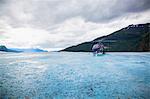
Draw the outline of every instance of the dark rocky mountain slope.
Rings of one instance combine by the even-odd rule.
[[[150,23],[147,23],[145,24],[129,25],[129,26],[112,33],[112,34],[106,36],[100,37],[88,42],[81,43],[81,44],[69,47],[62,50],[60,51],[64,51],[79,52],[90,52],[93,45],[93,42],[100,41],[102,41],[104,45],[108,47],[106,50],[106,51],[115,52],[133,52],[142,51],[140,52],[146,51],[150,51]]]

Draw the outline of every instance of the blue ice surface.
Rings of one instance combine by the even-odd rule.
[[[92,53],[86,53],[78,52],[80,53],[66,52],[46,52],[42,53],[6,53],[0,54],[0,99],[7,99],[11,98],[16,99],[129,99],[150,99],[150,53],[107,53],[106,55],[93,57]]]

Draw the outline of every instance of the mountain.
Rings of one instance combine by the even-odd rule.
[[[0,45],[0,51],[7,52],[48,52],[48,51],[36,48],[25,49],[13,48],[7,48],[6,46],[2,45]]]
[[[99,41],[103,42],[104,46],[105,46],[109,47],[105,50],[107,51],[114,52],[129,52],[146,51],[150,51],[150,23],[145,23],[147,24],[141,24],[133,25],[133,24],[119,30],[112,33],[112,34],[100,37],[97,38],[91,41],[82,43],[77,45],[66,48],[60,51],[64,51],[79,52],[91,52],[91,49],[94,43],[95,42]]]
[[[15,50],[9,49],[5,46],[4,45],[0,45],[0,51],[7,52],[19,52],[21,51],[17,51]]]
[[[23,49],[15,48],[11,48],[14,50],[24,52],[48,52],[48,51],[37,48],[33,48]]]

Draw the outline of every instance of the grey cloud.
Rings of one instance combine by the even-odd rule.
[[[128,2],[124,2],[124,4],[127,4],[126,11],[129,12],[138,12],[150,9],[150,0],[132,0],[131,2],[131,0]]]
[[[6,5],[1,7],[1,11],[0,15],[2,16],[6,16],[7,21],[14,26],[25,26],[23,25],[37,26],[41,28],[46,28],[51,26],[54,24],[60,23],[70,18],[79,16],[83,18],[87,21],[89,21],[99,23],[104,22],[108,22],[119,17],[121,17],[125,16],[129,13],[136,13],[144,11],[150,9],[150,5],[149,7],[150,1],[148,0],[29,0],[31,1],[25,0],[1,0],[1,5]],[[20,19],[18,18],[19,16],[20,14]],[[15,15],[17,14],[18,16]]]
[[[87,21],[100,22],[108,22],[119,17],[127,16],[128,13],[134,13],[132,14],[144,11],[150,9],[149,3],[150,1],[148,0],[106,0],[105,3],[98,2],[99,4],[91,11],[87,13],[85,11],[85,14],[83,14],[84,18],[85,16]]]

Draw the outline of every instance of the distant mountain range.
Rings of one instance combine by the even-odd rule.
[[[121,29],[117,31],[112,33],[112,34],[105,36],[99,37],[91,41],[82,43],[77,45],[66,48],[60,51],[80,52],[91,52],[91,49],[95,41],[96,42],[103,42],[104,46],[107,46],[107,49],[104,51],[113,52],[137,52],[137,51],[141,52],[150,51],[150,23],[146,23],[147,24],[128,25],[130,26]]]
[[[7,52],[19,52],[21,51],[17,51],[15,50],[9,49],[5,46],[4,45],[0,45],[0,51]]]
[[[9,52],[46,52],[48,51],[36,48],[23,49],[15,48],[7,48],[6,46],[2,45],[0,47],[0,51]]]
[[[48,51],[37,48],[30,48],[24,49],[16,48],[12,48],[10,49],[22,52],[48,52]]]

